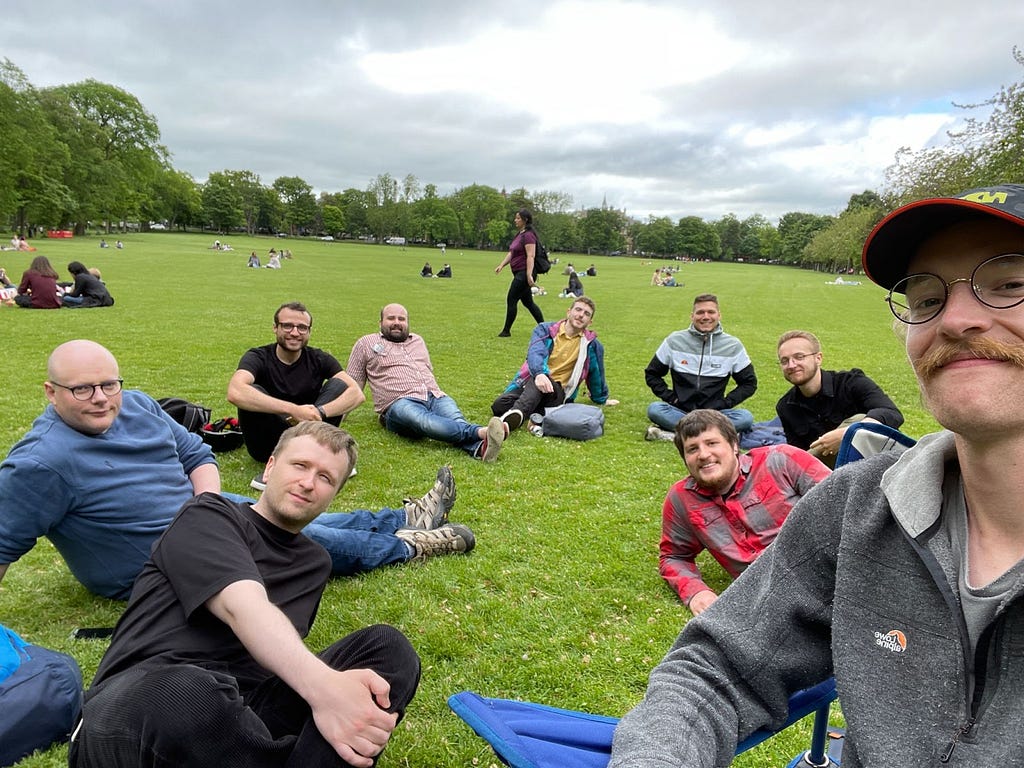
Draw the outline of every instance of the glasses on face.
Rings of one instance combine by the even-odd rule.
[[[907,324],[919,324],[927,322],[940,314],[947,302],[952,285],[961,282],[968,283],[977,300],[985,306],[996,309],[1012,308],[1024,303],[1024,255],[1017,253],[1007,253],[990,258],[977,265],[969,277],[961,277],[947,282],[937,275],[929,273],[912,274],[906,277],[893,286],[886,299],[894,317]]]
[[[306,324],[300,324],[284,322],[281,322],[276,325],[286,333],[290,333],[293,331],[297,331],[301,334],[307,334],[311,331],[311,326]]]
[[[54,386],[68,390],[76,400],[83,401],[87,401],[92,399],[97,388],[101,390],[103,394],[109,397],[117,394],[122,390],[123,379],[116,379],[95,384],[84,384],[69,386],[54,382],[49,382]]]
[[[795,353],[794,355],[779,358],[778,363],[783,367],[787,366],[792,361],[798,363],[802,362],[809,357],[813,357],[816,353]]]

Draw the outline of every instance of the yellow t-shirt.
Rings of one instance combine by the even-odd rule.
[[[565,331],[565,325],[563,324],[553,342],[552,348],[548,358],[549,378],[565,386],[569,381],[578,359],[582,334],[572,337],[568,336]]]

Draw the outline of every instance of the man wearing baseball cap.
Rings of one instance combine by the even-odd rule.
[[[760,727],[782,722],[789,694],[834,675],[848,729],[842,756],[843,768],[890,765],[986,766],[1019,763],[1019,734],[1024,724],[1024,503],[1024,410],[1018,404],[1024,396],[1024,185],[1005,185],[970,190],[956,197],[921,200],[893,211],[870,233],[863,251],[863,269],[874,282],[889,290],[888,303],[906,332],[906,349],[926,406],[945,430],[925,437],[903,454],[883,453],[850,465],[819,484],[798,503],[772,546],[705,612],[689,622],[668,655],[652,672],[646,697],[618,726],[610,768],[729,764],[738,740]]]

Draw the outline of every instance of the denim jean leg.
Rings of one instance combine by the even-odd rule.
[[[405,562],[411,557],[406,543],[395,536],[394,532],[406,524],[405,509],[385,509],[376,514],[366,510],[357,510],[350,513],[325,513],[320,515],[304,529],[304,533],[326,549],[332,560],[332,576],[345,576],[374,569],[384,565]]]
[[[438,398],[428,394],[428,400],[424,401],[413,398],[401,398],[390,405],[385,413],[385,425],[388,430],[407,437],[426,437],[457,446],[473,455],[481,442],[478,432],[480,426],[471,424],[465,419],[454,400],[446,396]]]
[[[752,429],[754,422],[754,418],[752,413],[745,409],[737,408],[735,409],[724,409],[721,411],[730,421],[738,433],[746,432]]]
[[[663,429],[670,431],[674,431],[676,425],[681,418],[686,415],[684,411],[663,401],[659,401],[650,404],[647,411],[647,415],[650,420]]]

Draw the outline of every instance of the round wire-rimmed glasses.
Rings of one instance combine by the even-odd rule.
[[[1008,309],[1024,303],[1024,253],[1006,253],[989,258],[976,266],[969,277],[961,277],[947,282],[933,273],[918,273],[907,276],[893,286],[886,298],[891,311],[897,319],[906,324],[919,324],[927,322],[939,315],[947,302],[952,286],[960,281],[968,283],[977,300],[984,305],[996,309]]]

